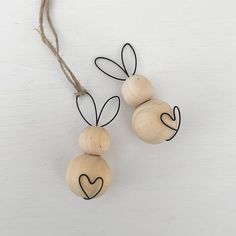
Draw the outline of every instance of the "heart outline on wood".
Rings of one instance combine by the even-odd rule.
[[[83,192],[86,196],[87,197],[83,199],[88,200],[90,200],[96,197],[101,191],[102,190],[104,185],[104,181],[102,177],[98,177],[93,181],[92,182],[87,174],[81,174],[78,179],[79,184]],[[98,180],[101,180],[101,185],[99,189],[96,194],[91,197],[88,195],[83,186],[81,182],[81,177],[86,177],[86,178],[88,181],[90,185],[94,185]]]
[[[181,122],[181,114],[180,110],[178,106],[174,106],[173,111],[173,118],[171,114],[165,112],[161,114],[160,119],[163,124],[167,127],[170,128],[170,129],[175,131],[174,135],[165,141],[171,141],[177,134],[180,128]],[[163,120],[163,116],[168,116],[172,121],[176,121],[176,110],[178,111],[178,115],[179,119],[178,120],[178,124],[177,128],[174,128],[169,125]]]

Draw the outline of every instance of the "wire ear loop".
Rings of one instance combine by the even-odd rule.
[[[135,75],[137,68],[137,56],[135,51],[133,47],[130,43],[126,43],[122,48],[121,53],[121,59],[123,67],[128,77],[131,75],[129,74],[127,69],[125,65],[124,58],[124,51],[126,47],[129,47],[132,51],[134,55],[134,62],[135,62],[134,66],[134,70],[132,74],[133,75]]]

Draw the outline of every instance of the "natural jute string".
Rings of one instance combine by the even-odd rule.
[[[61,56],[60,54],[59,41],[57,33],[54,26],[53,25],[50,14],[50,0],[42,0],[40,9],[39,18],[39,30],[38,30],[41,36],[41,38],[43,42],[53,53],[56,57],[59,63],[62,70],[69,82],[73,85],[76,90],[76,96],[81,96],[85,94],[86,94],[86,90],[82,87],[80,83],[74,74]],[[46,35],[45,33],[44,26],[44,15],[46,15],[46,19],[48,23],[53,35],[55,38],[55,42],[56,46],[53,45],[53,44]]]

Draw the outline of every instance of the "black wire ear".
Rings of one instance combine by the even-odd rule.
[[[116,112],[112,118],[106,123],[100,126],[103,127],[104,127],[111,123],[116,117],[118,115],[120,108],[120,97],[118,96],[114,96],[110,98],[104,103],[104,104],[99,114],[98,118],[97,122],[98,120],[98,124],[101,117],[103,111],[106,106],[111,100],[116,99],[118,100],[118,104]]]
[[[78,110],[80,114],[84,120],[88,125],[93,126],[85,117],[82,112],[79,105],[79,96],[76,96],[76,103]],[[86,93],[91,99],[94,106],[95,112],[96,127],[98,124],[98,116],[97,107],[94,99],[90,93],[86,92]]]
[[[102,72],[108,76],[112,78],[118,80],[123,81],[127,80],[125,78],[121,78],[113,75],[107,72],[103,69],[102,68],[98,63],[98,61],[103,61],[103,62],[105,61],[109,63],[114,65],[122,71],[122,73],[126,74],[124,75],[128,77],[129,76],[125,70],[116,62],[108,58],[104,57],[97,57],[94,62],[96,67]]]
[[[123,67],[126,72],[126,73],[128,76],[133,75],[135,75],[137,68],[137,56],[135,51],[133,47],[130,43],[126,43],[122,48],[121,53],[121,59]],[[130,48],[132,52],[134,61],[134,68],[132,72],[133,73],[129,73],[125,64],[125,50],[126,48]]]

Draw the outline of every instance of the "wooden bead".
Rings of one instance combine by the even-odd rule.
[[[66,177],[67,183],[72,191],[77,195],[86,199],[91,199],[103,195],[108,189],[111,183],[111,171],[108,165],[104,159],[99,156],[88,155],[84,154],[84,155],[79,156],[72,160],[69,164],[67,171]]]
[[[130,77],[123,83],[122,90],[122,95],[127,104],[128,104],[133,107],[136,107],[145,102],[149,100],[153,97],[154,91],[152,86],[149,80],[145,77],[141,75],[135,75]]]
[[[95,155],[100,155],[104,153],[109,149],[111,142],[111,138],[107,130],[101,127],[92,126],[84,129],[79,138],[79,143],[81,150],[83,150],[85,153]]]
[[[170,106],[166,103],[160,100],[151,100],[139,106],[135,111],[132,118],[132,127],[136,134],[144,141],[149,143],[156,144],[160,143],[166,140],[172,136],[174,132],[174,131],[166,126],[161,122],[161,118],[160,118],[162,113],[167,113],[172,114],[172,110]],[[176,121],[173,121],[170,117],[166,116],[163,116],[163,121],[171,127],[176,128]]]

